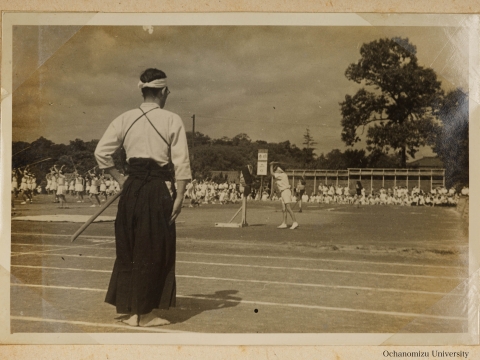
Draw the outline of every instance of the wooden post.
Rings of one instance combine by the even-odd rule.
[[[371,189],[370,193],[373,194],[373,170],[371,170]]]
[[[247,203],[246,196],[243,196],[242,203],[242,226],[248,226],[246,218],[247,207]]]
[[[259,192],[260,192],[260,196],[259,200],[261,201],[262,200],[263,192],[263,175],[261,175],[261,182]]]
[[[315,196],[317,192],[316,181],[316,169],[314,172],[314,189],[313,193]]]
[[[385,182],[384,184],[385,178],[385,174],[384,176],[385,169],[383,169],[382,182],[382,187],[385,187]]]
[[[396,187],[396,168],[394,171],[394,187]]]
[[[443,187],[445,187],[445,170],[443,170]]]
[[[349,190],[350,188],[350,169],[347,169],[347,183]]]
[[[431,192],[433,189],[433,170],[431,170]]]
[[[338,187],[338,183],[339,179],[338,180],[339,174],[338,176],[338,171],[337,169],[336,178],[336,187]]]

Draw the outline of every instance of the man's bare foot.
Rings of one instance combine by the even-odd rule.
[[[144,315],[141,315],[140,318],[139,326],[143,327],[147,327],[160,326],[171,324],[168,320],[160,318],[153,311],[148,314]]]
[[[131,326],[139,326],[138,316],[137,315],[133,315],[128,318],[129,319],[124,319],[120,320],[121,322]]]

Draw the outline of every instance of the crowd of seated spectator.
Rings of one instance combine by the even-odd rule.
[[[464,186],[459,194],[453,187],[449,189],[442,186],[432,188],[430,192],[426,192],[415,186],[409,190],[406,186],[397,186],[390,188],[371,189],[367,191],[358,181],[352,190],[347,185],[341,186],[320,184],[316,190],[309,195],[305,193],[300,200],[299,193],[293,192],[294,201],[301,200],[306,203],[333,204],[383,205],[418,206],[456,206],[460,196],[468,196],[469,190]],[[190,206],[205,204],[223,204],[240,202],[243,196],[243,186],[232,182],[216,183],[212,181],[204,181],[198,182],[194,180],[187,187],[185,198],[190,200]],[[254,188],[246,198],[250,201],[278,201],[280,195],[266,187],[262,192]]]

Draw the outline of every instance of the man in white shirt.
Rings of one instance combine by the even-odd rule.
[[[291,216],[293,223],[289,229],[295,229],[299,226],[297,222],[294,214],[291,208],[290,203],[294,202],[292,199],[291,187],[288,180],[288,176],[286,174],[280,167],[278,162],[270,162],[270,174],[274,177],[276,185],[281,194],[282,209],[283,215],[283,222],[278,228],[282,229],[287,227],[287,212]]]
[[[179,116],[163,109],[169,93],[165,73],[156,69],[148,69],[141,75],[139,85],[145,100],[139,108],[125,112],[111,123],[96,148],[95,155],[100,169],[104,169],[119,183],[122,190],[115,224],[116,252],[117,256],[105,301],[116,306],[117,312],[126,315],[123,321],[131,326],[152,326],[167,325],[168,321],[157,316],[154,309],[167,309],[176,305],[176,286],[175,271],[176,237],[175,221],[181,210],[186,185],[191,178],[191,174],[187,144],[184,126]],[[123,176],[114,166],[112,155],[121,145],[125,149],[127,166],[127,176]]]

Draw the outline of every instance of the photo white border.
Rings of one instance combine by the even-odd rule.
[[[10,193],[10,180],[12,129],[11,123],[12,115],[12,25],[127,25],[135,26],[150,25],[157,26],[180,25],[256,25],[321,26],[462,26],[469,28],[470,40],[469,98],[470,102],[470,216],[469,241],[470,252],[469,261],[469,276],[471,287],[469,294],[469,332],[462,334],[295,334],[213,334],[200,333],[168,334],[135,333],[121,334],[103,333],[49,334],[10,334],[10,328],[0,328],[0,343],[18,344],[137,344],[266,345],[380,345],[395,335],[396,341],[405,345],[471,345],[479,343],[478,280],[480,244],[475,240],[479,239],[479,227],[474,217],[479,191],[473,180],[479,175],[478,158],[474,156],[475,143],[472,139],[480,139],[480,131],[478,119],[480,98],[479,63],[479,16],[467,14],[442,15],[420,14],[349,14],[333,13],[327,14],[293,13],[163,13],[148,14],[130,13],[124,14],[86,13],[4,13],[3,18],[1,82],[8,95],[2,96],[1,113],[1,152],[3,168],[0,183],[0,194],[4,200]],[[10,201],[2,201],[0,212],[0,288],[9,290],[0,292],[0,324],[10,324]]]

